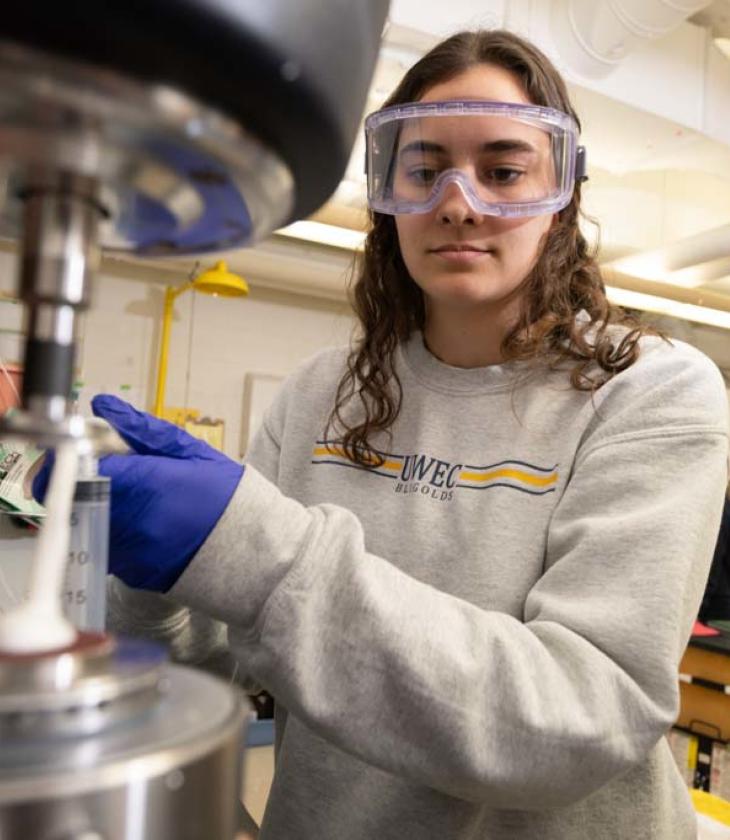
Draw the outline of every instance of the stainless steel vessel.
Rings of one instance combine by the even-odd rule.
[[[246,715],[246,702],[226,684],[204,673],[166,663],[164,651],[150,643],[83,633],[72,650],[35,656],[0,656],[0,840],[233,840],[236,830],[241,782],[241,761]]]

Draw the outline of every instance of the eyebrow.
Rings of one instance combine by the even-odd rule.
[[[535,147],[525,141],[516,139],[502,139],[496,141],[486,142],[479,147],[479,152],[507,152],[516,151],[530,153],[536,153]],[[447,154],[448,150],[440,144],[428,141],[418,140],[410,143],[403,147],[399,153],[399,157],[411,152],[431,153],[440,154]]]

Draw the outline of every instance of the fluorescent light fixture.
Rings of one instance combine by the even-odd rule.
[[[718,48],[726,57],[730,58],[730,38],[718,37],[713,39],[714,43]]]
[[[607,296],[612,303],[630,308],[644,310],[721,328],[730,329],[730,311],[725,311],[674,300],[649,294],[611,286],[606,286]]]
[[[652,251],[621,258],[604,264],[605,267],[627,275],[655,282],[662,282],[679,288],[694,289],[730,275],[730,258],[726,256],[708,258],[676,269],[667,269],[667,255],[660,251]]]
[[[362,248],[366,237],[365,232],[312,221],[299,221],[278,230],[275,234],[348,250],[358,250]]]

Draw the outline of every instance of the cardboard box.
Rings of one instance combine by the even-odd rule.
[[[730,685],[730,650],[716,647],[710,650],[704,642],[701,646],[693,643],[687,648],[680,665],[680,712],[676,725],[694,732],[721,740],[730,740],[730,695],[724,689]],[[681,681],[690,677],[692,682]]]

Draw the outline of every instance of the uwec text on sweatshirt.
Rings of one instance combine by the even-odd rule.
[[[391,434],[374,439],[385,463],[370,470],[355,466],[323,436],[347,352],[335,349],[318,355],[287,380],[252,445],[243,479],[222,518],[169,595],[188,607],[167,624],[190,644],[199,612],[227,624],[230,648],[242,668],[275,696],[278,705],[275,777],[260,835],[261,840],[626,840],[689,840],[697,834],[690,801],[664,736],[678,712],[678,667],[702,594],[718,527],[727,475],[727,402],[721,374],[701,353],[682,343],[644,337],[639,360],[592,394],[571,388],[566,370],[551,372],[521,362],[464,370],[438,362],[417,334],[398,351],[397,368],[403,387],[402,409]]]

